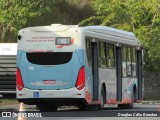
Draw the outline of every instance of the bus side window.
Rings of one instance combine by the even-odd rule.
[[[132,77],[136,77],[136,55],[137,57],[136,53],[136,50],[137,49],[133,48],[132,53]]]
[[[99,43],[99,67],[106,67],[106,43],[101,41]]]
[[[90,38],[86,38],[86,50],[88,62],[88,64],[91,68],[92,64],[92,54],[91,49],[92,51],[91,47],[91,43],[89,39]]]
[[[115,53],[114,44],[108,44],[108,53],[107,66],[110,67],[115,67]]]
[[[131,57],[132,53],[131,55],[132,50],[131,47],[127,47],[127,76],[132,76],[132,68]]]
[[[126,69],[126,64],[127,60],[126,62],[127,56],[127,50],[126,46],[123,46],[122,51],[122,72],[123,70],[122,74],[123,72],[123,77],[126,77],[127,76],[126,72],[127,73],[126,71],[127,67]]]

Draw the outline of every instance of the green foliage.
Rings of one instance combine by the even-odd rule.
[[[92,13],[91,8],[90,10],[89,0],[62,0],[0,0],[0,42],[16,42],[17,40],[16,38],[18,30],[23,29],[21,28],[27,27],[41,25],[45,25],[54,23],[71,24],[76,24],[81,20],[90,16]]]
[[[81,26],[94,25],[100,25],[105,17],[101,16],[93,16],[89,18],[80,22],[79,25]]]
[[[27,22],[33,18],[34,17],[39,16],[45,12],[50,12],[51,8],[50,10],[49,7],[53,7],[52,11],[53,9],[54,11],[54,5],[59,4],[57,3],[61,1],[59,0],[36,0],[38,1],[32,0],[4,0],[0,0],[0,20],[1,36],[1,42],[5,42],[4,40],[8,39],[8,43],[10,38],[17,36],[16,35],[18,30],[26,26]]]
[[[160,0],[0,0],[0,42],[17,42],[16,38],[18,30],[25,27],[45,25],[54,23],[71,24],[75,24],[79,23],[80,26],[95,25],[104,25],[113,27],[129,31],[134,32],[141,42],[144,47],[144,53],[145,69],[152,71],[160,71],[160,11]]]
[[[130,31],[135,33],[137,37],[141,40],[141,42],[144,47],[144,53],[145,69],[151,71],[160,71],[160,20],[160,1],[154,0],[93,0],[92,3],[94,9],[96,13],[97,14],[92,17],[88,18],[85,20],[80,22],[80,25],[104,25],[113,27],[118,28],[124,30]],[[97,16],[99,17],[94,17]]]

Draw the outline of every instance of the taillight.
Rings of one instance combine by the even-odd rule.
[[[85,70],[84,66],[80,68],[77,79],[76,84],[76,88],[79,90],[83,89],[85,86]]]
[[[21,91],[24,87],[23,81],[22,78],[21,73],[19,69],[20,68],[17,68],[16,73],[16,86],[19,91]]]

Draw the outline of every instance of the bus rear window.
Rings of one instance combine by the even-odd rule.
[[[72,52],[52,52],[48,53],[26,53],[28,61],[33,64],[44,65],[56,65],[68,63],[71,59],[72,57]]]

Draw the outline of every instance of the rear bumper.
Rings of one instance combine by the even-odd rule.
[[[28,98],[24,99],[16,99],[20,102],[22,102],[29,105],[38,105],[47,106],[45,107],[54,105],[59,106],[63,106],[68,105],[66,106],[71,105],[78,105],[76,106],[87,104],[85,100],[86,99],[80,98],[47,98],[49,99],[43,98]]]
[[[31,99],[29,98],[33,99],[32,98],[34,99],[45,98],[49,99],[47,98],[85,98],[86,94],[85,96],[85,88],[81,89],[83,90],[78,90],[76,87],[72,87],[74,88],[59,90],[32,90],[27,88],[23,88],[20,92],[18,89],[16,93],[17,99],[29,99],[27,98]]]

